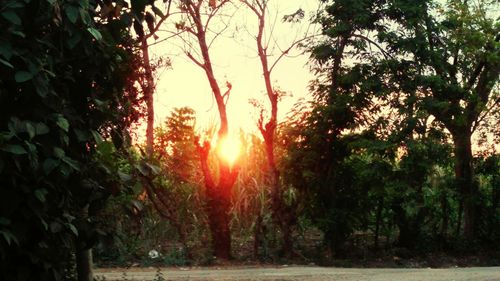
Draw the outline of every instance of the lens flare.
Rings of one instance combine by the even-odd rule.
[[[223,137],[218,144],[217,153],[221,158],[229,164],[232,165],[235,163],[239,156],[241,151],[241,144],[238,138],[228,136]]]

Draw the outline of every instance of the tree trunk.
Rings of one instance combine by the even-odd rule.
[[[77,271],[78,281],[94,281],[93,276],[92,263],[93,265],[92,258],[92,253],[91,249],[81,249],[76,251],[76,257]]]
[[[208,201],[206,205],[214,250],[214,254],[217,258],[225,260],[229,259],[231,255],[230,211],[231,203],[231,191],[238,174],[239,167],[232,167],[222,159],[218,158],[219,170],[219,176],[217,185],[215,182],[208,164],[208,155],[210,151],[210,143],[206,141],[202,144],[197,143],[207,193]],[[228,90],[223,94],[216,78],[213,68],[206,36],[210,19],[218,9],[213,9],[206,22],[203,22],[203,18],[207,15],[201,9],[201,1],[183,1],[185,12],[192,24],[190,28],[189,33],[195,36],[199,47],[199,52],[201,60],[195,58],[189,51],[185,54],[197,65],[204,70],[216,102],[220,119],[220,127],[218,131],[218,144],[228,133],[228,121],[226,109],[226,103],[229,98],[232,85],[227,83]]]
[[[287,208],[283,201],[280,180],[280,172],[276,164],[275,153],[274,155],[276,129],[277,125],[278,103],[278,94],[273,88],[271,80],[271,71],[268,60],[267,50],[263,45],[263,38],[265,23],[265,6],[262,6],[261,14],[258,15],[259,21],[259,31],[256,39],[258,52],[261,63],[266,91],[271,107],[271,113],[268,121],[264,126],[264,118],[262,114],[259,123],[259,128],[264,139],[265,143],[266,153],[268,165],[268,173],[270,181],[271,191],[273,217],[280,229],[283,235],[282,246],[283,256],[287,258],[291,257],[293,251],[292,226],[294,220],[294,216],[292,208]]]
[[[463,209],[464,213],[464,225],[463,234],[465,239],[470,240],[474,238],[475,230],[475,210],[477,191],[477,187],[474,183],[473,178],[472,155],[471,146],[471,134],[469,133],[467,127],[459,133],[455,133],[453,137],[455,158],[455,173],[456,183],[462,198]]]
[[[76,251],[75,253],[76,259],[77,281],[93,281],[93,274],[92,265],[93,267],[92,254],[91,249],[88,244],[87,237],[83,237],[81,233],[76,240]],[[88,212],[89,206],[87,205],[81,209],[79,215],[78,220],[81,222],[85,221],[88,217]]]
[[[146,152],[148,157],[152,157],[153,152],[154,138],[154,80],[153,73],[150,62],[149,53],[149,49],[146,38],[143,38],[141,45],[141,49],[143,57],[143,61],[142,61],[145,72],[145,81],[142,86],[144,97],[146,101],[147,113],[146,143]]]
[[[381,198],[378,203],[376,214],[376,222],[375,231],[374,244],[374,248],[377,249],[379,248],[379,235],[380,231],[381,217],[383,205],[383,201]]]
[[[214,252],[214,254],[218,259],[223,260],[229,260],[231,257],[231,249],[230,220],[230,198],[225,198],[225,196],[221,196],[216,194],[210,194],[209,197],[209,201],[207,206],[209,217],[209,225],[212,236],[212,240]]]
[[[227,260],[231,258],[231,244],[230,221],[231,197],[231,192],[239,171],[238,167],[231,167],[220,159],[219,164],[219,182],[215,185],[208,163],[208,155],[210,151],[210,143],[206,140],[203,145],[197,144],[197,147],[201,162],[201,166],[207,191],[207,202],[206,207],[212,239],[212,244],[214,251],[214,255],[221,260]]]

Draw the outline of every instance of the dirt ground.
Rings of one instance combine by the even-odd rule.
[[[220,281],[224,280],[257,281],[286,281],[315,280],[322,281],[331,280],[354,281],[384,281],[388,280],[403,281],[463,281],[467,280],[476,281],[500,281],[500,267],[478,267],[434,269],[430,268],[410,269],[379,268],[375,269],[357,268],[345,268],[292,266],[294,267],[281,266],[277,267],[231,268],[233,267],[220,268],[216,267],[206,268],[160,268],[104,269],[98,269],[94,272],[97,280],[115,281],[178,280],[201,280]]]

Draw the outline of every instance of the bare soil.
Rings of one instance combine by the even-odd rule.
[[[384,281],[388,280],[407,281],[463,281],[467,280],[476,281],[500,281],[500,267],[441,268],[440,269],[426,268],[348,268],[305,266],[278,266],[274,267],[246,267],[242,268],[226,267],[194,268],[130,268],[96,269],[95,274],[96,280],[117,281],[173,280],[205,280],[216,281],[229,280],[252,281],[286,281],[313,280],[324,281],[329,280],[358,281]]]

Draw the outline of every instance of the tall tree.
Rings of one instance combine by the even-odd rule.
[[[468,239],[474,238],[476,216],[474,212],[477,193],[477,186],[473,177],[471,137],[485,113],[489,111],[487,104],[498,108],[498,82],[500,71],[500,26],[495,15],[488,12],[497,2],[483,0],[471,2],[467,1],[451,0],[444,3],[429,0],[423,1],[394,0],[390,1],[322,1],[328,3],[320,18],[324,34],[328,38],[314,50],[313,56],[326,67],[322,70],[330,73],[331,91],[336,91],[340,84],[349,83],[353,85],[352,91],[363,91],[374,97],[389,89],[391,94],[384,97],[392,100],[393,104],[405,104],[432,114],[450,132],[454,146],[456,188],[461,192],[464,217],[463,235]],[[351,65],[359,69],[355,76],[350,76],[348,80],[338,78],[348,69],[352,69]],[[350,58],[349,63],[342,64],[342,58]],[[378,93],[372,90],[383,85]],[[379,79],[367,79],[379,75]]]
[[[219,127],[217,135],[217,146],[220,146],[228,134],[229,123],[227,115],[226,106],[232,87],[230,83],[226,82],[227,90],[223,92],[216,77],[210,54],[210,46],[221,34],[225,28],[214,33],[210,25],[223,7],[230,2],[229,0],[213,1],[195,0],[185,0],[180,3],[181,10],[185,18],[183,22],[177,23],[177,28],[184,31],[189,38],[185,40],[192,48],[186,51],[186,56],[204,71],[216,102],[219,114]],[[215,256],[220,259],[230,259],[231,252],[230,214],[232,189],[238,174],[238,167],[229,163],[222,158],[218,158],[218,173],[212,173],[208,161],[211,145],[209,139],[197,144],[208,198],[207,209]],[[189,39],[194,39],[197,47],[190,45]],[[218,180],[214,179],[214,174],[218,174]]]
[[[290,257],[293,248],[292,233],[292,225],[296,217],[293,212],[296,206],[287,206],[283,199],[283,192],[280,181],[280,172],[278,168],[275,152],[276,134],[278,119],[278,107],[281,91],[277,90],[273,85],[272,78],[272,72],[282,58],[289,54],[289,52],[301,42],[306,39],[303,37],[293,41],[284,49],[280,49],[280,45],[271,46],[272,42],[276,43],[275,33],[273,34],[275,21],[268,17],[268,7],[270,0],[240,0],[256,17],[257,21],[257,33],[255,40],[257,48],[257,52],[262,68],[263,81],[265,86],[265,90],[271,109],[267,117],[262,109],[257,125],[264,139],[269,172],[269,183],[271,190],[273,217],[283,233],[283,251],[285,256]],[[303,18],[304,14],[303,10],[299,9],[296,13],[284,17],[283,21],[297,21]],[[273,54],[270,48],[280,50]],[[274,23],[270,26],[266,25],[268,20]]]
[[[164,11],[156,6],[155,0],[148,5],[145,1],[131,1],[131,10],[134,17],[133,27],[138,39],[142,56],[142,64],[143,76],[140,82],[146,104],[147,110],[146,118],[147,122],[146,135],[146,153],[148,157],[152,157],[154,142],[154,119],[155,115],[154,106],[155,81],[154,74],[154,66],[150,54],[150,43],[147,41],[152,38],[157,39],[159,38],[156,34],[163,22],[169,18],[171,14],[171,8],[172,0],[166,0],[168,1],[163,1]],[[147,6],[152,12],[146,10]]]

